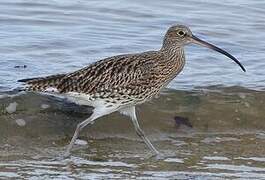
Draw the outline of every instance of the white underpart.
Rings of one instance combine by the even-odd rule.
[[[97,101],[92,101],[89,99],[92,97],[88,94],[81,93],[75,92],[69,92],[65,94],[65,97],[70,101],[80,105],[87,105],[95,107],[96,106],[93,104],[98,103],[100,102],[96,100]]]
[[[49,87],[47,88],[43,91],[37,93],[39,93],[45,95],[47,95],[63,99],[65,98],[65,95],[58,92],[60,91],[56,88],[54,87]]]
[[[44,92],[53,92],[58,93],[59,92],[57,88],[53,87],[49,87],[45,89]]]
[[[97,116],[101,116],[117,111],[123,107],[125,106],[123,105],[118,103],[114,103],[108,102],[104,99],[99,99],[91,98],[91,95],[88,94],[75,92],[60,93],[59,94],[57,89],[52,87],[48,87],[44,92],[39,92],[42,94],[48,95],[60,98],[65,98],[69,101],[75,103],[79,105],[85,105],[94,107],[97,112]]]
[[[123,107],[121,104],[117,103],[106,102],[106,100],[104,99],[95,99],[91,100],[91,96],[87,94],[74,92],[68,92],[70,93],[66,93],[65,96],[68,100],[75,103],[79,105],[86,105],[94,107],[94,109],[93,116],[96,118],[118,111],[123,108],[124,108],[124,104]]]
[[[117,111],[118,111],[122,114],[128,116],[132,118],[136,118],[134,106],[133,107],[124,105],[117,103],[113,104],[115,103],[106,102],[106,100],[102,99],[96,99],[90,100],[91,98],[91,96],[87,94],[74,92],[68,92],[70,93],[66,93],[65,96],[68,100],[75,103],[79,105],[86,105],[94,107],[94,116],[100,117],[111,113]]]
[[[108,109],[120,109],[122,105],[123,104],[107,102],[106,100],[112,100],[110,99],[103,99],[99,98],[97,99],[91,98],[91,95],[82,93],[72,92],[68,92],[70,93],[66,93],[65,96],[68,100],[80,105],[85,105],[92,106],[96,108],[106,107]]]

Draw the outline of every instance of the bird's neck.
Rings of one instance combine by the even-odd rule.
[[[183,53],[183,46],[182,46],[178,43],[170,38],[171,37],[165,36],[164,41],[163,39],[163,44],[160,50],[162,52],[170,57],[175,56],[173,55],[178,55],[179,53]]]
[[[184,48],[179,46],[170,46],[166,47],[162,47],[160,51],[163,55],[165,57],[160,60],[160,64],[163,68],[162,72],[163,70],[166,75],[168,80],[172,80],[175,76],[181,72],[185,64],[185,59]]]
[[[161,49],[161,50],[165,50],[174,48],[178,48],[182,47],[181,43],[178,39],[173,37],[168,34],[167,33],[164,37],[163,42]]]
[[[184,51],[184,47],[173,38],[168,35],[165,35],[165,37],[163,41],[163,44],[160,50],[160,52],[163,54],[163,58],[160,59],[160,65],[164,67],[165,68],[163,68],[166,74],[171,77],[175,77],[183,68],[185,64],[185,58]]]
[[[181,46],[177,46],[176,44],[176,46],[171,44],[171,46],[164,46],[164,44],[160,50],[160,52],[164,54],[164,61],[172,62],[179,61],[184,61],[185,59],[184,52],[184,48]]]

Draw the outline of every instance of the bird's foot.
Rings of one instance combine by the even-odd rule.
[[[147,159],[151,159],[155,160],[159,161],[157,160],[162,160],[166,158],[163,154],[158,152],[159,153],[152,153],[151,155],[147,156]]]
[[[71,154],[70,151],[66,150],[64,154],[63,155],[64,158],[66,158],[70,157]]]

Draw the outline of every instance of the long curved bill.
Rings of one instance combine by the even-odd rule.
[[[240,66],[243,71],[246,72],[246,70],[240,62],[233,56],[227,52],[218,47],[207,42],[200,39],[193,35],[192,36],[191,38],[193,43],[209,48],[218,52],[230,58],[231,59]]]

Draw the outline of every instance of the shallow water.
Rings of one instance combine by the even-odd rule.
[[[203,90],[183,91],[169,90],[164,91],[160,97],[138,107],[137,111],[143,128],[147,135],[164,156],[161,160],[150,156],[150,152],[147,148],[135,134],[131,123],[128,118],[116,113],[99,119],[92,125],[83,130],[78,144],[74,149],[72,156],[68,158],[62,157],[66,147],[70,140],[77,123],[87,118],[92,110],[88,107],[81,107],[65,101],[31,93],[13,94],[2,94],[1,104],[0,129],[1,133],[0,142],[0,177],[5,178],[9,177],[18,178],[65,178],[98,179],[105,178],[170,179],[221,179],[225,178],[230,179],[238,178],[249,179],[264,179],[265,167],[265,139],[264,110],[265,96],[263,92],[234,87],[229,88],[214,87]],[[186,126],[182,124],[176,124],[174,119],[175,115],[189,118],[192,128]],[[10,106],[13,106],[13,111],[10,111]]]
[[[208,2],[195,0],[179,2],[171,0],[145,1],[80,1],[60,0],[45,1],[15,0],[11,1],[1,0],[0,5],[0,52],[1,56],[0,69],[0,179],[12,178],[41,179],[77,179],[100,179],[104,178],[121,179],[232,179],[264,179],[265,168],[265,138],[264,109],[265,95],[263,91],[265,84],[264,78],[265,26],[265,2],[256,0],[252,1],[240,0],[234,2],[213,0]],[[105,57],[125,53],[141,52],[160,48],[163,36],[168,27],[176,23],[187,24],[197,36],[223,48],[239,59],[248,71],[244,74],[237,65],[225,57],[202,47],[190,46],[186,48],[187,63],[183,71],[170,85],[171,89],[165,90],[159,98],[137,107],[141,125],[148,136],[166,158],[158,160],[150,157],[150,152],[136,136],[129,119],[116,113],[102,118],[82,132],[79,143],[76,147],[71,158],[65,159],[61,156],[70,140],[77,123],[89,116],[91,109],[74,105],[68,102],[32,93],[22,94],[12,90],[19,86],[18,79],[72,71]],[[188,117],[193,128],[181,124],[176,124],[175,116]]]

